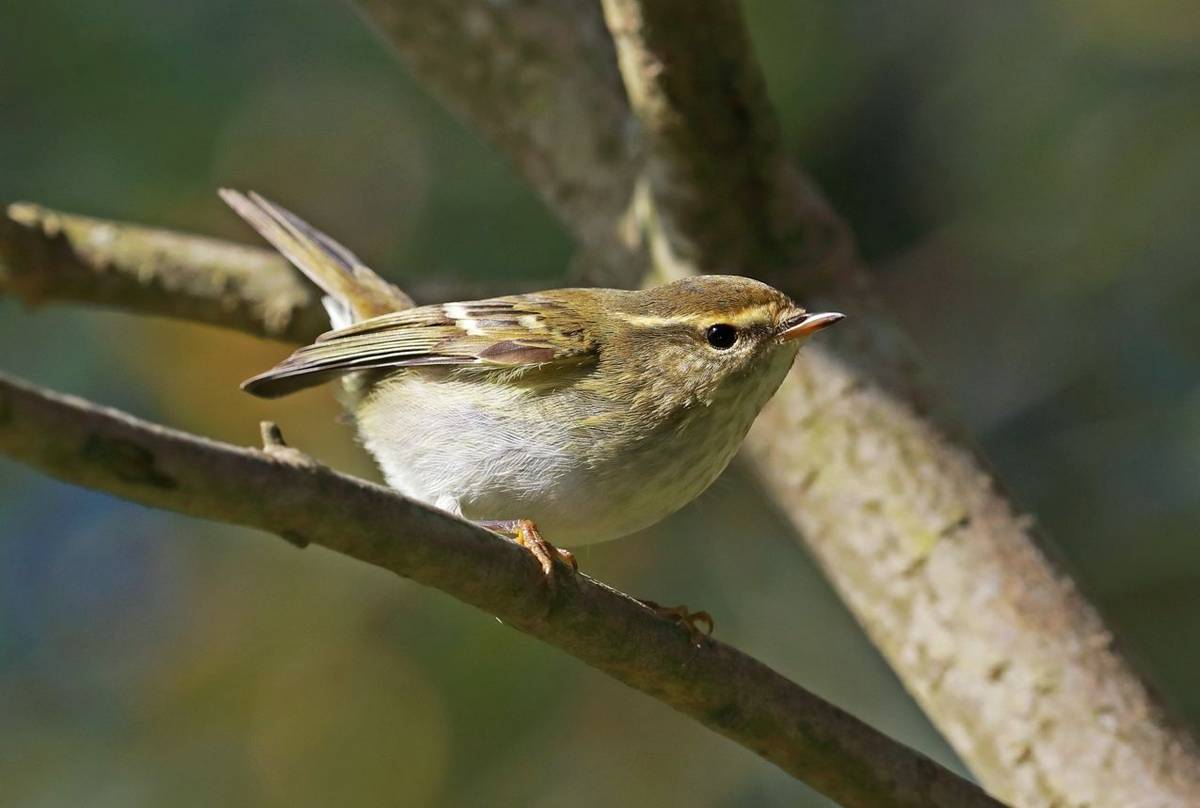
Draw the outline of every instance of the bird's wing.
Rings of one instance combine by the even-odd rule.
[[[469,368],[480,371],[522,371],[554,364],[591,362],[595,357],[595,345],[572,308],[552,293],[423,306],[382,315],[322,335],[312,344],[302,348],[274,368],[243,383],[242,388],[255,395],[272,399],[350,372],[369,369],[438,366]]]

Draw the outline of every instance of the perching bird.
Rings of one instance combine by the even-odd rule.
[[[656,523],[703,492],[729,463],[758,413],[780,385],[804,339],[843,317],[835,313],[810,314],[769,285],[738,276],[700,276],[641,291],[587,288],[561,289],[482,300],[413,307],[410,298],[366,267],[351,252],[284,209],[259,196],[221,190],[221,197],[322,290],[333,329],[242,386],[251,393],[269,399],[340,377],[363,444],[378,462],[389,485],[410,497],[510,535],[531,551],[551,576],[556,550],[541,537],[569,547],[616,538]]]

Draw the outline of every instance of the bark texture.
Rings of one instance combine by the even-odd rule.
[[[0,374],[0,452],[66,481],[156,507],[270,531],[299,546],[318,544],[438,589],[487,612],[688,715],[756,753],[847,806],[996,806],[979,788],[881,734],[743,653],[710,638],[694,642],[688,633],[631,598],[585,576],[561,571],[556,587],[547,587],[539,566],[526,551],[478,527],[408,499],[391,490],[329,470],[283,444],[276,428],[264,424],[264,450],[235,447],[155,425],[77,398],[48,393]]]
[[[966,443],[952,440],[961,430],[931,406],[915,354],[872,298],[852,240],[802,179],[788,169],[737,4],[728,0],[603,0],[630,100],[646,130],[651,200],[664,233],[649,235],[672,244],[670,273],[701,272],[731,264],[852,315],[841,334],[806,348],[780,392],[759,419],[747,442],[747,454],[765,487],[796,527],[854,613],[939,729],[992,793],[1017,805],[1200,805],[1200,759],[1191,736],[1172,722],[1138,674],[1115,647],[1112,631],[1045,551],[1032,522],[1000,494],[985,464]],[[785,277],[814,264],[827,265],[829,285]],[[715,222],[734,224],[742,242],[717,229]]]
[[[328,320],[319,303],[319,291],[300,276],[281,255],[272,251],[153,228],[61,213],[31,203],[14,203],[0,219],[0,289],[32,305],[50,302],[88,303],[134,309],[142,313],[178,317],[288,341],[305,341],[328,327]]]
[[[1031,520],[1007,500],[956,422],[942,414],[922,375],[920,358],[875,300],[849,231],[785,154],[737,3],[727,0],[602,0],[628,99],[628,110],[608,105],[592,109],[588,121],[598,131],[616,131],[635,117],[641,136],[617,141],[630,149],[624,156],[572,167],[573,174],[604,178],[614,162],[639,167],[628,217],[651,263],[648,278],[661,281],[696,271],[722,271],[759,276],[818,307],[844,310],[852,317],[827,339],[804,350],[792,374],[751,433],[746,454],[757,474],[906,685],[967,764],[995,795],[1018,805],[1200,805],[1200,755],[1191,736],[1165,713],[1144,681],[1117,649],[1110,628],[1047,554]],[[495,100],[483,87],[442,83],[427,69],[419,72],[451,107],[473,122],[486,119]],[[553,27],[570,18],[576,43],[607,49],[592,11],[567,5],[535,6]],[[539,158],[522,150],[534,140],[491,138],[552,205],[555,197],[539,174],[523,168]],[[574,201],[555,210],[574,229],[595,228],[606,207]],[[569,75],[583,98],[612,81],[606,71]],[[392,36],[392,43],[411,59],[424,45]],[[572,64],[602,64],[606,57],[572,51]],[[389,0],[359,0],[368,7],[399,6]],[[626,188],[630,174],[619,172],[613,187]],[[516,123],[533,130],[545,124],[523,118]]]
[[[100,305],[152,316],[164,316],[213,325],[291,343],[307,343],[329,328],[328,317],[320,303],[321,293],[275,251],[202,236],[61,212],[31,203],[11,203],[0,217],[0,293],[12,295],[31,307],[55,303]],[[409,290],[419,302],[470,300],[536,289],[448,279],[427,279]]]

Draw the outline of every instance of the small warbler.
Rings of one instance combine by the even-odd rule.
[[[260,195],[221,190],[221,197],[324,292],[323,301],[333,329],[242,386],[253,395],[273,398],[340,377],[363,444],[378,462],[388,483],[406,495],[510,536],[533,553],[548,576],[553,575],[555,556],[574,566],[573,556],[544,540],[575,546],[619,537],[656,523],[702,493],[728,465],[758,413],[779,386],[804,339],[843,318],[837,313],[807,313],[774,287],[736,276],[700,276],[641,291],[577,288],[416,307],[404,293],[378,276],[344,247]]]

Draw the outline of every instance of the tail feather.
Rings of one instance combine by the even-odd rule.
[[[219,189],[220,197],[262,236],[287,258],[325,293],[324,305],[335,328],[345,327],[355,322],[413,306],[413,301],[402,291],[380,277],[345,247],[285,209],[253,192],[248,195],[229,189]]]

